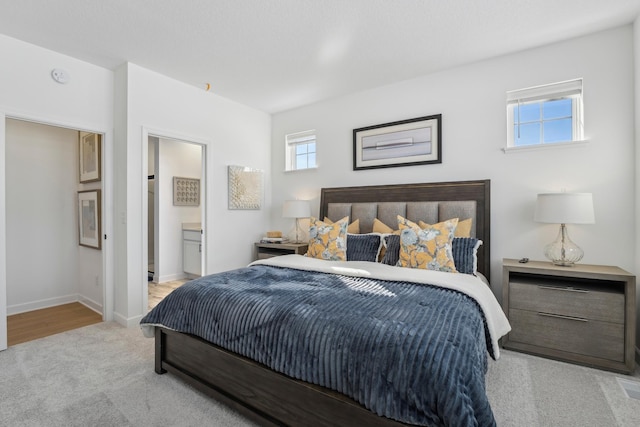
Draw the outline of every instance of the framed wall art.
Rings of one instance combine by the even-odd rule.
[[[173,206],[200,206],[200,179],[179,177],[173,177]]]
[[[79,245],[101,250],[101,190],[78,191],[78,213]]]
[[[442,163],[442,149],[441,114],[365,127],[353,130],[353,169],[357,170],[431,164]]]
[[[228,166],[228,209],[233,210],[260,210],[263,196],[263,170],[240,166]]]
[[[80,183],[85,183],[99,181],[101,180],[101,135],[94,133],[79,132],[79,179]]]

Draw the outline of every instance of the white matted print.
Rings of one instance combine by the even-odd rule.
[[[441,163],[442,159],[441,114],[366,127],[353,130],[353,169],[356,170]]]
[[[79,179],[80,183],[92,182],[101,180],[101,135],[94,133],[79,132]]]
[[[101,250],[101,190],[90,190],[88,191],[82,191],[78,192],[78,215],[79,237],[79,245]]]
[[[263,196],[263,170],[240,166],[228,166],[228,208],[231,210],[260,210]]]

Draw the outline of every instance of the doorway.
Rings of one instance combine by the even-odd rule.
[[[78,302],[103,316],[104,280],[103,253],[100,249],[80,246],[79,197],[80,192],[89,191],[102,201],[103,179],[80,183],[80,143],[82,136],[93,135],[103,141],[102,134],[93,134],[74,129],[10,118],[5,119],[5,205],[6,233],[6,304],[8,316]],[[95,232],[95,241],[102,242],[102,234],[97,227],[102,222],[87,226]],[[97,153],[97,160],[102,160],[102,145]],[[101,212],[99,217],[101,221],[106,217]]]
[[[147,228],[148,232],[147,255],[148,308],[150,308],[169,292],[188,280],[202,275],[203,243],[203,230],[205,181],[204,176],[205,166],[204,145],[178,139],[148,135],[147,211]]]
[[[79,302],[74,302],[12,315],[7,317],[7,325],[8,347],[41,338],[102,322],[102,316]]]

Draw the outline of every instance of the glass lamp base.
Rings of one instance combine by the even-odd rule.
[[[295,240],[290,242],[295,244],[306,243],[300,239],[299,236],[299,232],[300,228],[299,223],[299,218],[296,218],[295,227],[296,234],[295,235]]]
[[[583,250],[574,243],[571,240],[568,235],[565,224],[561,224],[558,235],[555,241],[545,246],[544,251],[545,256],[555,265],[567,267],[571,267],[572,266],[583,258],[584,254]]]
[[[575,263],[574,262],[558,260],[551,260],[554,265],[567,267],[571,267],[575,265]]]

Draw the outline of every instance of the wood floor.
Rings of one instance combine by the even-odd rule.
[[[58,306],[12,315],[7,317],[7,330],[8,346],[11,346],[89,325],[101,322],[102,316],[79,302],[75,302]]]
[[[7,332],[8,346],[11,346],[63,332],[101,322],[103,316],[77,302],[13,315],[7,317]],[[149,292],[148,303],[149,310],[156,306],[164,297],[189,280],[178,280],[160,284],[148,283]]]
[[[148,309],[150,310],[156,306],[161,300],[174,290],[182,285],[188,281],[188,279],[179,280],[166,282],[159,284],[148,282]]]

